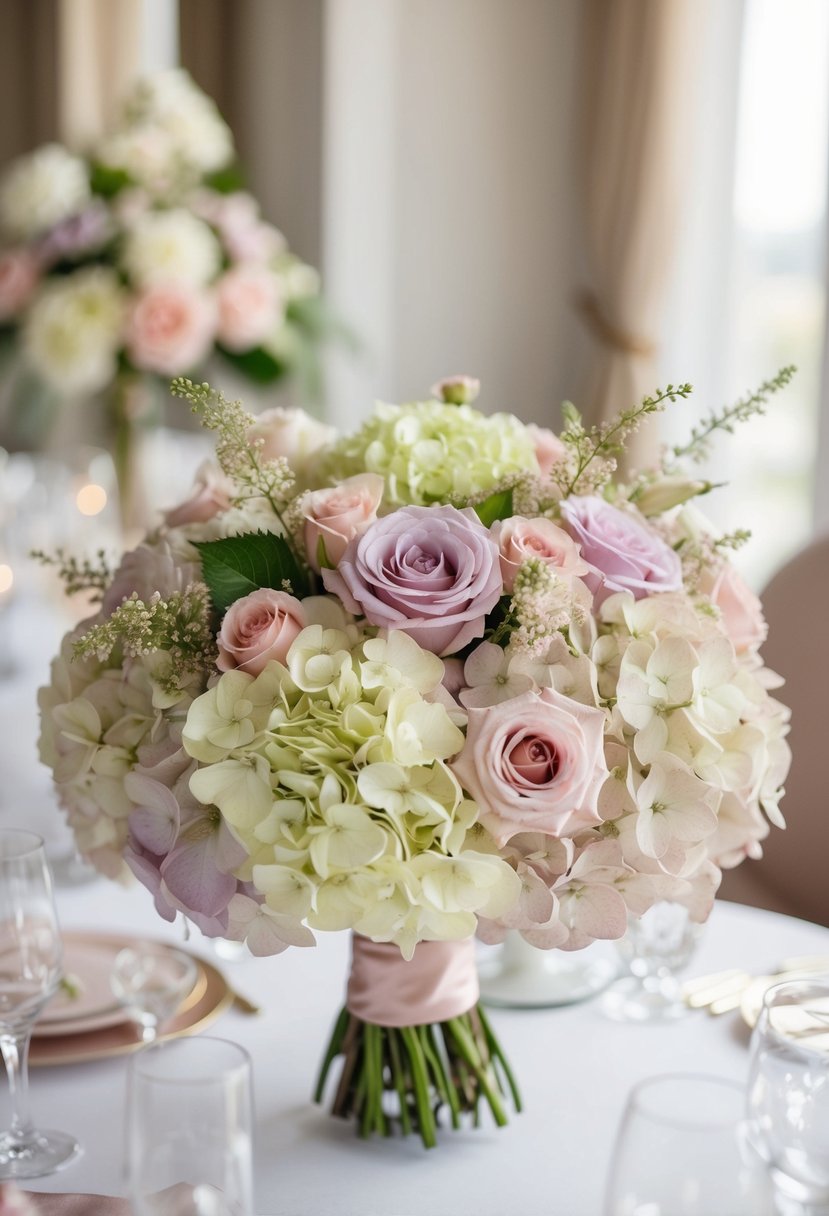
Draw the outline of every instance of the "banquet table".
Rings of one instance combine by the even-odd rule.
[[[233,988],[263,1007],[258,1017],[229,1008],[207,1032],[242,1043],[252,1056],[257,1124],[255,1183],[257,1216],[482,1216],[598,1216],[614,1137],[630,1088],[646,1076],[675,1071],[703,1072],[743,1081],[746,1075],[748,1032],[737,1013],[714,1019],[701,1011],[669,1024],[619,1024],[605,1020],[596,1001],[548,1010],[491,1010],[493,1024],[511,1059],[523,1091],[525,1110],[500,1131],[488,1122],[476,1130],[443,1133],[438,1148],[427,1152],[416,1139],[360,1141],[352,1126],[332,1118],[309,1100],[322,1052],[342,998],[348,955],[347,934],[319,934],[316,949],[292,949],[274,958],[220,963]],[[127,1062],[123,1056],[94,1062],[32,1069],[31,1094],[34,1117],[42,1124],[72,1132],[83,1144],[83,1156],[60,1173],[29,1183],[33,1191],[123,1194],[123,1124]],[[35,761],[35,685],[43,679],[57,641],[55,621],[27,619],[25,633],[40,644],[18,650],[19,672],[0,682],[0,826],[32,826],[50,837],[53,850],[61,846],[47,773]],[[829,929],[725,902],[716,906],[689,971],[703,974],[737,966],[761,973],[793,955],[829,954]],[[168,925],[155,915],[149,893],[137,885],[127,889],[100,879],[83,886],[58,888],[57,899],[62,928],[118,931],[182,942],[182,927]],[[9,1119],[8,1088],[0,1080],[0,1125]],[[201,939],[192,948],[210,958],[210,946]]]

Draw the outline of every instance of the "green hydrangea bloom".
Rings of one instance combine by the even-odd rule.
[[[538,473],[533,441],[525,426],[514,415],[502,413],[487,416],[469,405],[456,406],[433,400],[402,405],[377,404],[373,414],[355,434],[343,438],[330,448],[322,465],[323,478],[341,479],[367,470],[386,478],[385,502],[390,506],[452,502],[483,497],[510,477],[526,471]]]

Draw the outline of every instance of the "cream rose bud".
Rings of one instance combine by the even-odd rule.
[[[534,445],[536,458],[541,472],[545,476],[549,474],[555,464],[562,459],[566,451],[564,443],[553,431],[533,424],[527,424],[526,429]]]
[[[260,454],[266,460],[286,459],[297,477],[302,478],[312,457],[336,437],[336,430],[311,416],[301,409],[278,407],[262,412],[248,432],[249,441],[261,441]]]
[[[307,623],[306,616],[301,603],[293,596],[284,592],[266,588],[258,590],[235,602],[226,613],[217,639],[219,652],[217,667],[222,671],[241,669],[255,676],[260,674],[271,659],[283,663],[292,644]]]
[[[767,629],[760,600],[730,564],[724,563],[720,570],[705,571],[699,588],[709,596],[716,607],[720,610],[722,627],[738,653],[758,649],[766,639]]]
[[[581,558],[578,544],[562,529],[546,518],[527,519],[520,516],[514,516],[506,520],[496,522],[492,527],[492,534],[499,547],[500,564],[505,590],[511,594],[519,568],[530,558],[539,558],[559,575],[568,579],[588,572],[590,568]]]
[[[464,787],[480,806],[480,821],[501,847],[518,832],[538,832],[557,837],[568,836],[601,822],[597,807],[600,789],[609,775],[604,755],[605,712],[577,702],[548,687],[539,692],[532,691],[492,706],[470,709],[465,745],[451,767]]]
[[[344,554],[350,540],[361,535],[376,518],[384,489],[384,479],[377,474],[363,473],[346,479],[336,486],[312,492],[303,500],[304,540],[309,563],[318,573],[321,567],[320,540],[324,545],[328,565],[336,566]]]

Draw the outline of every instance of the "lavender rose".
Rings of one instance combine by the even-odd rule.
[[[539,832],[552,836],[568,835],[601,822],[597,807],[598,794],[608,774],[603,747],[605,714],[546,687],[539,693],[533,691],[489,707],[470,709],[465,746],[451,766],[464,787],[480,805],[480,821],[500,846],[519,832]]]
[[[661,592],[682,590],[682,571],[679,556],[648,526],[596,496],[570,497],[561,503],[562,516],[570,533],[580,544],[582,556],[592,570],[581,578],[593,592],[596,607],[615,592],[628,591],[636,599]]]
[[[406,632],[425,649],[441,656],[455,653],[472,640],[483,635],[486,615],[494,608],[502,592],[498,547],[488,530],[484,528],[471,508],[460,510],[450,506],[408,506],[382,518],[350,542],[336,570],[322,570],[325,588],[338,595],[349,611],[364,615],[374,626]]]

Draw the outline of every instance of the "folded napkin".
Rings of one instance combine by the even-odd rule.
[[[67,1194],[29,1193],[27,1197],[33,1202],[35,1213],[39,1216],[129,1216],[130,1210],[129,1200],[100,1195],[82,1194]]]

